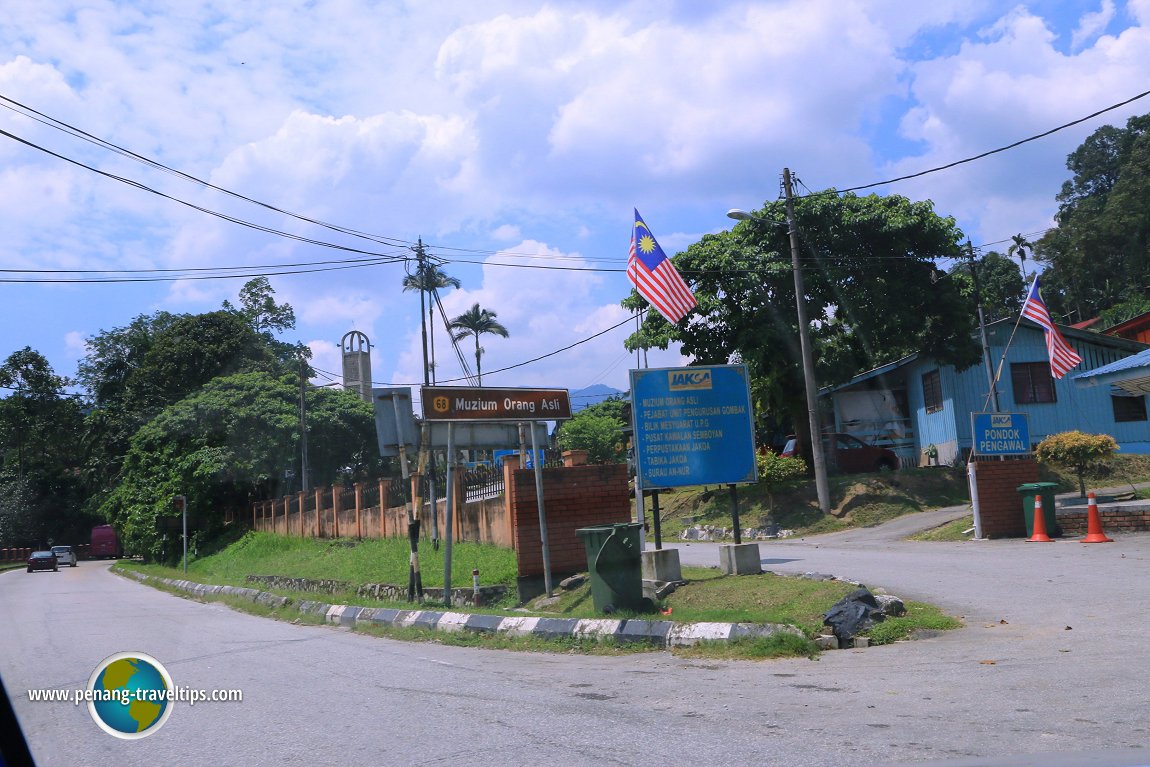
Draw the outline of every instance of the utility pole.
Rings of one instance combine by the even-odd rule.
[[[300,355],[300,391],[299,398],[301,441],[301,491],[307,491],[310,487],[308,449],[308,432],[307,428],[305,395],[306,389],[307,367],[306,358],[301,348]]]
[[[988,379],[988,391],[991,396],[993,412],[1001,412],[996,383],[985,324],[983,308],[981,300],[981,289],[972,245],[968,239],[967,246],[967,254],[973,285],[978,317],[983,359]]]
[[[805,290],[799,258],[799,247],[798,234],[793,209],[793,189],[789,168],[784,168],[783,174],[786,214],[788,226],[795,288],[795,297],[808,415],[813,465],[819,506],[824,514],[830,514],[830,493],[818,414],[817,391],[805,301]]]
[[[436,470],[435,453],[429,442],[430,438],[428,430],[422,430],[421,435],[425,440],[421,447],[418,471],[419,481],[422,481],[425,464],[428,471],[427,482],[430,505],[432,528],[431,533],[433,549],[438,552],[439,546],[437,505]],[[417,273],[420,288],[423,378],[424,386],[430,385],[430,372],[428,350],[428,314],[425,292],[429,292],[426,252],[420,236],[417,242],[416,250],[417,260]],[[422,503],[414,509],[417,522],[422,508]]]

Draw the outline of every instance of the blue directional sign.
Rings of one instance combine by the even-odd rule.
[[[971,413],[972,424],[973,450],[977,455],[1024,455],[1032,452],[1027,416],[1019,413]]]
[[[644,488],[674,487],[695,485],[749,483],[757,481],[753,424],[747,368],[742,365],[630,370],[636,459],[641,483]]]

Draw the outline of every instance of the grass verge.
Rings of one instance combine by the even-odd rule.
[[[832,604],[856,587],[847,583],[777,575],[725,576],[716,568],[684,567],[685,584],[657,605],[663,614],[615,613],[609,617],[671,620],[675,622],[776,623],[799,627],[804,636],[777,635],[767,638],[746,638],[728,642],[704,642],[691,648],[676,648],[675,653],[692,657],[752,659],[813,656],[817,651],[812,641]],[[118,562],[115,568],[144,574],[152,585],[185,597],[189,595],[157,581],[165,579],[254,587],[246,581],[246,573],[286,575],[347,581],[351,588],[348,592],[330,594],[259,588],[294,600],[411,609],[444,610],[442,603],[387,602],[358,597],[353,590],[364,573],[364,556],[386,554],[373,545],[380,542],[305,541],[251,533],[221,551],[191,563],[187,575],[179,568],[131,562]],[[362,630],[396,639],[432,641],[444,644],[530,651],[620,654],[656,650],[649,645],[620,645],[591,638],[550,639],[469,632],[445,632],[396,627],[371,627]],[[589,582],[578,588],[519,608],[510,596],[506,602],[477,609],[454,607],[458,611],[501,615],[573,618],[602,618],[594,607]],[[930,606],[920,605],[904,617],[880,625],[880,633],[871,637],[875,645],[910,636],[917,629],[949,628],[959,625]],[[289,621],[323,623],[322,618],[299,613],[293,605],[277,608],[232,595],[210,595],[194,599],[222,602],[245,612]],[[377,573],[384,568],[372,567],[369,575],[382,579]]]
[[[186,577],[190,580],[246,586],[246,576],[252,574],[345,581],[353,584],[376,583],[406,584],[408,579],[409,545],[406,539],[318,539],[281,536],[268,533],[250,532],[216,553],[190,560]],[[514,585],[517,576],[514,550],[485,544],[461,542],[453,544],[453,571],[460,576],[456,586],[470,585],[470,570],[479,569],[483,585]],[[443,583],[444,550],[435,551],[423,540],[419,550],[421,574],[424,587],[441,587]],[[162,568],[180,574],[163,577],[185,577],[180,568]]]
[[[974,526],[973,513],[938,527],[923,531],[910,537],[911,540],[941,542],[968,541],[972,539],[973,533],[967,534]]]
[[[872,645],[883,645],[910,638],[918,631],[940,631],[957,629],[963,625],[960,620],[944,614],[935,606],[916,602],[909,602],[905,604],[907,611],[905,616],[888,618],[872,627],[865,635],[869,636]]]

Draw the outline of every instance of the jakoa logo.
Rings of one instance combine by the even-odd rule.
[[[673,371],[669,372],[669,389],[672,391],[712,389],[712,376],[710,370],[687,370]]]

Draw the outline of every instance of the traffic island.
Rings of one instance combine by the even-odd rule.
[[[621,643],[642,643],[665,649],[693,646],[701,642],[723,642],[747,638],[766,638],[781,634],[804,637],[803,632],[795,626],[780,624],[725,623],[715,622],[682,623],[660,620],[595,618],[589,619],[569,619],[460,613],[435,610],[404,610],[328,604],[311,600],[301,601],[245,587],[201,584],[190,581],[154,577],[129,570],[120,570],[121,574],[142,582],[158,584],[202,598],[232,596],[275,607],[297,609],[302,613],[319,616],[330,625],[345,627],[384,626],[450,632],[505,633],[512,636],[532,636],[544,639],[579,638]]]

